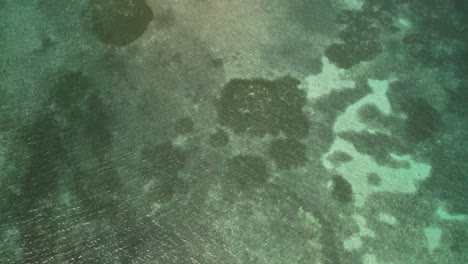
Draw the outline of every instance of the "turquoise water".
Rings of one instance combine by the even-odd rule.
[[[32,1],[0,0],[0,263],[290,263],[357,264],[468,263],[468,131],[468,1],[459,0],[338,0],[321,1],[205,0],[201,1],[137,0],[84,0],[74,1],[40,0]]]

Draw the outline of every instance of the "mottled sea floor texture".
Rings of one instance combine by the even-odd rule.
[[[0,263],[5,264],[232,264],[468,264],[468,0],[27,0],[0,0]]]

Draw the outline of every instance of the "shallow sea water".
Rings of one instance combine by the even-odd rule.
[[[408,0],[271,0],[200,0],[82,0],[70,2],[56,0],[0,1],[0,263],[164,263],[240,263],[395,264],[468,263],[468,102],[468,1]]]

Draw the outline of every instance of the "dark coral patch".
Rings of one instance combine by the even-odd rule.
[[[104,103],[98,93],[90,96],[89,100],[87,102],[87,108],[84,112],[84,117],[83,118],[87,121],[84,124],[85,131],[88,137],[93,140],[92,146],[96,153],[100,155],[110,147],[111,147],[113,138],[112,133],[111,114]]]
[[[466,117],[468,113],[468,107],[466,107],[466,102],[468,102],[468,80],[464,80],[456,89],[447,91],[448,95],[448,98],[447,107],[449,111],[461,117]],[[467,57],[467,62],[468,60],[468,55]]]
[[[341,151],[334,151],[328,158],[333,165],[338,166],[343,163],[349,162],[353,160],[353,157],[349,154],[345,152]]]
[[[221,147],[226,146],[229,142],[229,138],[228,134],[224,131],[220,129],[214,133],[210,135],[209,140],[209,144],[213,147]]]
[[[260,186],[265,183],[269,176],[268,170],[266,165],[262,158],[256,156],[250,155],[236,155],[227,162],[227,168],[226,175],[230,181],[234,181],[238,185],[241,190],[247,191]]]
[[[352,42],[338,43],[332,44],[326,49],[325,54],[328,59],[339,67],[344,69],[348,69],[355,65],[365,61],[370,61],[374,59],[380,53],[382,49],[380,43],[375,40],[362,40],[359,42]]]
[[[177,119],[175,123],[175,129],[176,133],[180,135],[184,135],[192,133],[194,128],[194,122],[188,117],[182,117],[178,119]]]
[[[381,182],[381,180],[380,176],[376,173],[371,173],[367,175],[367,179],[368,183],[369,184],[373,186],[380,186]]]
[[[153,13],[150,7],[146,4],[144,0],[89,0],[86,12],[91,24],[91,29],[95,36],[101,41],[106,44],[110,44],[120,46],[124,46],[129,44],[141,36],[147,28],[149,23],[153,18]]]
[[[405,124],[405,132],[407,139],[411,142],[417,143],[425,140],[429,140],[433,139],[435,134],[441,125],[441,118],[439,113],[425,100],[421,98],[412,98],[405,102],[402,106],[402,110],[406,113],[407,117]]]
[[[69,113],[76,111],[82,106],[85,101],[90,85],[88,78],[86,78],[82,72],[78,71],[71,71],[73,72],[68,72],[61,76],[56,82],[53,89],[52,95],[52,99],[55,105],[62,111]]]
[[[325,54],[328,59],[339,67],[346,69],[353,67],[361,62],[373,60],[379,54],[382,52],[382,47],[380,43],[380,30],[374,25],[385,22],[381,21],[382,15],[377,15],[373,7],[369,5],[365,5],[362,11],[352,11],[346,12],[339,17],[339,21],[347,26],[340,32],[339,36],[342,42],[332,44],[325,49]]]
[[[361,122],[364,122],[372,126],[377,126],[386,127],[389,123],[389,118],[385,116],[383,112],[374,104],[365,104],[358,109],[357,113],[359,118]]]
[[[290,169],[299,166],[304,165],[307,161],[306,152],[307,150],[305,145],[295,139],[276,139],[271,142],[271,145],[269,151],[269,155],[274,161],[277,166],[281,169]]]
[[[352,185],[345,179],[341,176],[337,175],[333,177],[333,189],[332,194],[335,199],[339,202],[342,203],[348,203],[352,201],[353,197]]]
[[[59,120],[65,120],[61,126],[68,133],[75,135],[79,132],[83,132],[82,136],[88,140],[92,141],[92,148],[99,157],[100,155],[112,145],[111,121],[111,115],[99,92],[92,89],[91,82],[81,71],[71,71],[64,74],[58,78],[54,85],[50,96],[55,110],[54,114],[57,115]]]
[[[147,195],[149,200],[155,201],[159,203],[166,203],[171,201],[173,197],[180,189],[185,184],[183,179],[178,176],[179,172],[185,167],[188,159],[187,153],[174,146],[169,142],[162,142],[150,148],[143,149],[142,154],[143,164],[145,164],[144,170],[142,172],[145,178],[155,180],[153,184],[149,189]]]
[[[151,148],[144,149],[142,153],[142,157],[145,161],[150,163],[152,168],[158,173],[158,176],[177,175],[178,172],[184,168],[187,158],[186,153],[179,149],[175,147],[169,142],[165,142],[157,145]]]
[[[428,36],[425,36],[419,33],[415,33],[407,35],[403,38],[403,42],[408,53],[412,57],[422,63],[435,63],[435,56],[432,50],[433,45],[432,41],[430,41]]]
[[[394,161],[390,154],[391,153],[399,154],[406,153],[407,151],[403,144],[401,144],[399,140],[386,134],[380,133],[362,132],[346,131],[338,134],[338,136],[344,139],[349,142],[351,142],[358,152],[369,155],[376,160],[376,162],[382,165],[387,165]]]
[[[355,103],[371,92],[371,90],[367,83],[361,81],[356,86],[356,88],[351,89],[333,90],[328,94],[317,99],[313,104],[314,114],[311,118],[310,134],[314,135],[314,138],[318,138],[321,140],[317,140],[312,144],[308,144],[309,152],[309,158],[314,159],[320,159],[322,155],[326,153],[329,149],[334,140],[335,136],[333,130],[334,125],[337,117],[343,113],[349,106]]]
[[[291,77],[284,77],[273,81],[264,79],[234,79],[228,82],[225,86],[217,106],[219,120],[221,124],[232,129],[235,133],[245,133],[261,137],[269,133],[277,136],[281,132],[285,132],[288,136],[301,137],[307,135],[309,127],[309,122],[302,109],[306,102],[305,93],[297,88],[299,81]]]
[[[174,11],[171,9],[167,9],[163,11],[155,16],[155,20],[159,28],[167,28],[173,25],[174,25],[175,21],[176,21]]]

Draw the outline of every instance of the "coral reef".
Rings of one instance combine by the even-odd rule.
[[[153,18],[153,13],[150,7],[146,4],[144,0],[89,0],[85,16],[90,20],[91,30],[98,39],[104,43],[119,46],[124,46],[129,44],[139,38],[145,31],[149,23]]]
[[[289,136],[296,137],[302,137],[308,134],[309,122],[302,109],[305,104],[305,93],[297,88],[299,81],[291,77],[284,77],[273,81],[264,79],[234,79],[229,81],[225,86],[217,107],[219,122],[223,125],[230,128],[235,132],[239,134],[244,133],[261,137],[267,134],[277,135],[282,132]]]
[[[362,62],[373,60],[378,54],[382,52],[382,47],[380,41],[380,31],[376,25],[380,16],[376,16],[374,7],[366,4],[363,9],[343,13],[339,18],[339,22],[346,25],[339,35],[341,43],[334,43],[327,47],[325,54],[328,59],[339,67],[341,68],[348,69]]]
[[[332,178],[333,182],[333,189],[332,194],[335,199],[339,202],[344,204],[349,203],[353,200],[353,196],[352,185],[345,179],[341,176],[340,175],[336,175]]]
[[[180,117],[182,118],[178,118],[175,123],[175,129],[176,133],[180,135],[184,135],[192,133],[194,128],[194,123],[191,118],[187,117]]]
[[[271,142],[269,150],[269,155],[274,161],[278,168],[283,169],[290,169],[299,166],[304,165],[308,160],[306,155],[307,150],[305,145],[295,139],[276,139]]]
[[[223,130],[222,129],[218,129],[218,130],[210,135],[209,140],[209,144],[213,147],[221,147],[226,146],[229,142],[229,137],[227,133]]]
[[[250,191],[255,189],[266,183],[266,181],[269,177],[269,173],[266,165],[264,161],[260,157],[251,155],[236,155],[227,161],[226,167],[226,171],[225,176],[231,181],[235,181],[237,186],[242,190],[246,191]]]

